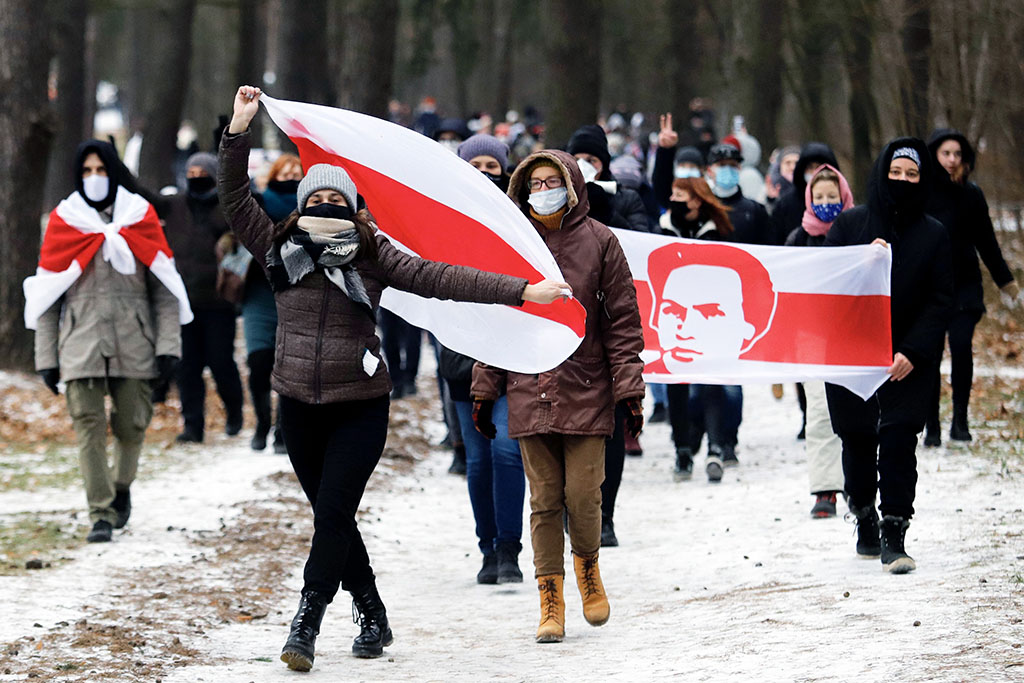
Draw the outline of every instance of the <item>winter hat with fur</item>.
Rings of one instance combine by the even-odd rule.
[[[338,166],[320,163],[312,166],[300,182],[297,191],[297,204],[300,214],[304,212],[308,198],[312,194],[320,190],[329,189],[335,190],[344,196],[348,205],[353,212],[357,211],[358,192],[355,184],[344,169]]]

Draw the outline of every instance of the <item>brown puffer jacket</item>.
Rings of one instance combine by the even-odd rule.
[[[278,320],[272,387],[281,394],[308,403],[327,403],[374,398],[391,392],[391,382],[380,355],[380,341],[376,335],[374,321],[319,270],[275,296]],[[378,262],[359,257],[354,263],[364,283],[372,305],[376,311],[383,288],[390,286],[426,297],[519,306],[527,280],[417,258],[398,251],[383,235],[377,234]],[[220,145],[218,189],[227,220],[239,240],[265,268],[265,256],[276,239],[284,234],[284,222],[275,225],[251,195],[247,170],[250,142],[249,132],[233,135],[225,132]],[[377,365],[371,376],[364,369],[364,358]]]
[[[509,435],[514,438],[536,434],[551,433],[610,436],[613,432],[615,403],[624,399],[644,396],[645,388],[641,377],[643,365],[638,354],[643,350],[642,328],[632,276],[618,240],[607,227],[587,216],[589,206],[584,180],[574,158],[561,150],[542,150],[525,159],[512,175],[508,193],[529,218],[528,192],[526,172],[537,158],[547,158],[557,164],[566,180],[568,191],[568,209],[558,230],[548,230],[535,220],[531,219],[587,314],[585,338],[572,356],[551,371],[539,374],[520,374],[477,363],[473,375],[472,395],[478,399],[496,399],[504,386],[509,400]]]

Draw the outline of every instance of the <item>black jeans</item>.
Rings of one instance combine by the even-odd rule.
[[[874,504],[876,495],[880,494],[880,508],[881,514],[909,518],[913,515],[917,481],[916,450],[918,435],[923,430],[928,410],[928,401],[934,369],[929,366],[916,368],[900,382],[887,381],[866,402],[844,388],[826,382],[826,391],[833,430],[841,439],[845,487],[851,506],[864,507]]]
[[[601,487],[602,499],[601,508],[603,517],[613,518],[617,494],[620,487],[624,465],[625,456],[624,427],[625,413],[617,404],[615,410],[615,424],[613,436],[606,440],[605,451],[605,477]]]
[[[280,396],[280,410],[285,443],[295,472],[314,513],[314,531],[309,556],[304,569],[304,590],[317,590],[332,600],[341,585],[346,591],[361,587],[375,579],[356,521],[356,516],[365,487],[381,456],[386,442],[390,399],[387,395],[377,398],[317,405],[309,404],[284,396]]]
[[[422,329],[414,326],[387,309],[379,308],[378,320],[381,330],[382,345],[388,370],[395,385],[404,386],[414,383],[419,367],[422,339]]]
[[[951,319],[948,330],[951,365],[952,400],[954,405],[967,405],[969,402],[973,379],[973,353],[972,342],[975,329],[984,311],[979,310],[958,310]],[[938,425],[938,412],[941,389],[941,374],[937,363],[934,367],[930,401],[930,417],[936,426]]]
[[[233,357],[236,323],[234,310],[194,310],[194,321],[181,327],[182,345],[182,357],[177,373],[177,381],[186,429],[202,435],[204,431],[206,386],[203,377],[203,369],[209,367],[229,420],[241,420],[242,413],[243,393],[240,376]]]
[[[665,386],[668,404],[668,414],[674,448],[690,447],[689,388],[689,384],[670,384]]]

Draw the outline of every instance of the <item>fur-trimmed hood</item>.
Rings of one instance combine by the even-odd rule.
[[[535,152],[522,161],[512,174],[509,184],[508,195],[521,210],[528,215],[529,211],[529,189],[527,183],[529,173],[536,161],[543,159],[553,162],[559,168],[566,183],[568,197],[566,214],[563,220],[563,229],[575,226],[587,217],[590,208],[584,179],[575,158],[565,151],[548,149]]]

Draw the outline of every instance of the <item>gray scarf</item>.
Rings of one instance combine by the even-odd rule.
[[[308,216],[300,216],[297,222],[297,228],[290,231],[284,241],[274,244],[267,256],[271,286],[276,293],[294,285],[318,268],[323,270],[325,276],[355,303],[373,315],[371,303],[362,279],[353,263],[360,251],[359,232],[352,221]]]

